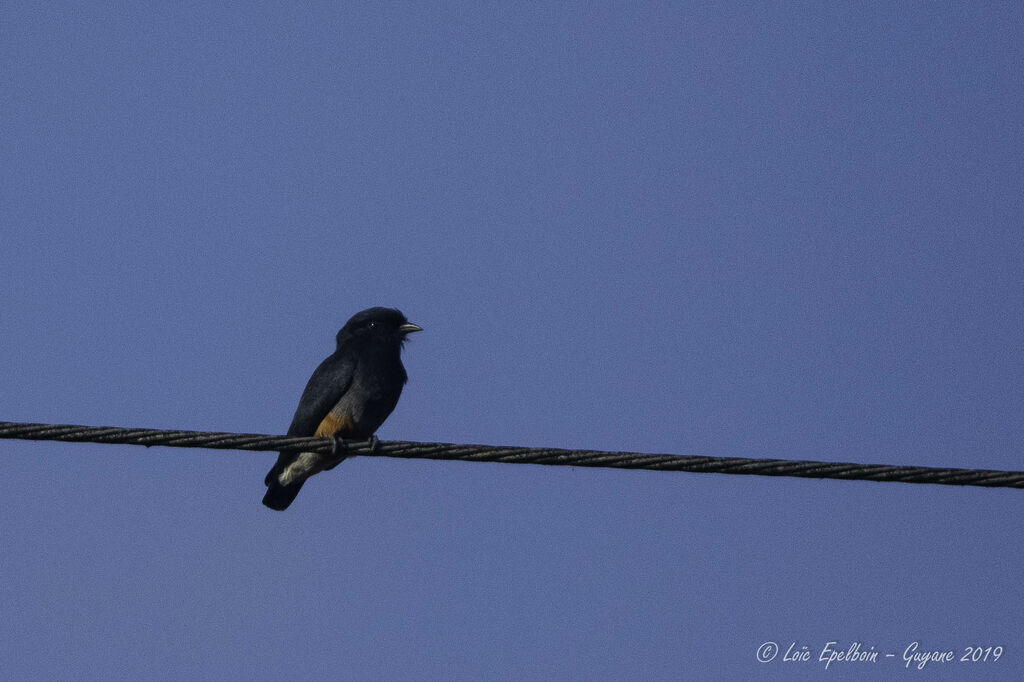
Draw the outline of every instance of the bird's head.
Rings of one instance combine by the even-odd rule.
[[[420,332],[423,328],[409,322],[399,310],[381,307],[373,307],[355,314],[338,333],[337,342],[339,347],[344,343],[360,343],[368,341],[401,344],[409,333]]]

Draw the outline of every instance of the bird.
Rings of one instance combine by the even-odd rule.
[[[316,368],[303,391],[287,434],[291,436],[316,436],[376,442],[375,432],[395,408],[408,377],[401,360],[401,350],[408,334],[422,331],[422,327],[412,323],[396,308],[373,307],[354,314],[336,335],[336,350]],[[265,506],[278,511],[287,509],[309,476],[332,469],[345,459],[345,455],[294,452],[280,452],[276,462],[265,478],[267,491],[262,501]]]

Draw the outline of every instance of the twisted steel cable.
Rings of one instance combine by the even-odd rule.
[[[860,464],[855,463],[672,455],[622,452],[395,441],[380,442],[374,447],[367,441],[339,441],[329,438],[191,431],[6,422],[0,422],[0,438],[156,446],[264,451],[300,451],[331,453],[345,447],[350,455],[395,457],[400,458],[494,462],[690,472],[874,481],[991,487],[1024,488],[1024,471],[1017,471]]]

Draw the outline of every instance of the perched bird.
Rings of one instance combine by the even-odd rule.
[[[399,353],[408,334],[423,330],[419,326],[408,322],[404,315],[396,309],[374,307],[355,314],[338,333],[336,350],[319,365],[307,383],[287,433],[291,436],[319,436],[358,440],[370,439],[396,406],[407,377]],[[304,452],[280,452],[276,463],[266,477],[267,491],[262,503],[271,509],[283,511],[292,503],[306,479],[318,472],[331,469],[343,460],[345,456]]]

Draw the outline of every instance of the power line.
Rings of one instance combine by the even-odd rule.
[[[1024,471],[1011,471],[862,464],[854,463],[696,456],[579,450],[393,441],[381,441],[373,449],[368,441],[336,441],[330,438],[169,430],[5,422],[0,422],[0,438],[32,440],[264,451],[300,451],[330,453],[343,446],[351,455],[425,459],[553,465],[772,476],[1015,488],[1024,488]]]

